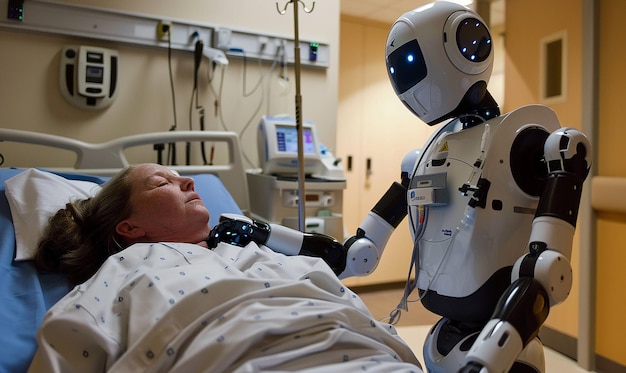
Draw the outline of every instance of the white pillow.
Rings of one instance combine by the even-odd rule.
[[[100,186],[93,182],[74,180],[69,180],[55,174],[34,169],[29,169],[5,181],[5,192],[11,212],[16,238],[16,247],[15,260],[32,260],[37,250],[38,242],[47,224],[49,217],[65,206],[69,202],[90,197],[99,191]]]

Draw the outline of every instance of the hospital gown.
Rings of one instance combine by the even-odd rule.
[[[90,280],[76,287],[49,311],[37,335],[39,347],[30,368],[30,372],[94,372],[106,370],[116,372],[251,372],[274,371],[333,372],[421,372],[418,361],[410,349],[397,335],[393,327],[375,320],[357,295],[343,285],[324,262],[316,258],[300,256],[285,256],[253,243],[244,248],[223,244],[210,251],[197,245],[176,243],[135,244],[110,258]]]

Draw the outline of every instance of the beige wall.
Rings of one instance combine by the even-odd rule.
[[[505,89],[506,102],[504,111],[509,111],[517,107],[533,103],[542,103],[540,90],[541,72],[541,40],[564,31],[567,39],[567,78],[565,98],[559,102],[546,103],[556,112],[562,125],[581,129],[581,38],[582,26],[581,3],[567,0],[536,1],[508,0],[506,4],[506,29],[505,46],[506,50]],[[552,309],[546,325],[574,337],[578,336],[578,281],[581,276],[575,275],[573,289],[566,302]],[[574,274],[578,274],[578,241],[576,238],[571,260]],[[529,20],[532,16],[534,27],[529,27]]]
[[[385,61],[385,43],[390,25],[342,16],[341,21],[341,38],[338,121],[337,132],[337,156],[346,161],[350,156],[353,160],[352,170],[346,170],[347,188],[344,194],[344,224],[349,234],[354,234],[359,225],[384,194],[392,183],[400,180],[402,160],[406,154],[425,143],[433,129],[425,124],[405,108],[394,92],[387,75]],[[404,281],[407,277],[413,244],[407,222],[405,218],[392,234],[376,271],[371,275],[360,278],[350,278],[345,282],[349,285],[366,285]],[[371,162],[370,173],[365,170],[368,158]]]
[[[506,45],[507,55],[505,87],[507,109],[539,100],[539,39],[566,29],[568,41],[568,83],[567,98],[564,102],[549,104],[557,113],[563,125],[581,128],[581,65],[583,53],[590,53],[589,46],[582,43],[582,1],[556,0],[506,0]],[[623,67],[626,54],[623,49],[623,36],[626,30],[620,15],[626,11],[626,3],[621,0],[604,0],[599,3],[599,54],[598,58],[599,120],[595,142],[597,174],[601,176],[613,176],[626,177],[626,169],[621,161],[626,128],[623,124],[623,88],[626,83]],[[626,365],[623,336],[626,332],[623,320],[626,304],[623,288],[626,278],[622,263],[626,262],[623,233],[626,226],[626,217],[622,215],[599,212],[595,221],[597,240],[594,247],[581,247],[580,250],[594,250],[597,257],[596,276],[595,333],[596,353],[621,365]],[[565,333],[577,337],[577,296],[575,283],[573,295],[564,304],[552,310],[547,325]],[[572,258],[576,275],[578,246]],[[529,27],[528,21],[533,18],[533,27]]]
[[[626,2],[619,0],[603,0],[599,3],[600,16],[599,31],[600,35],[599,50],[599,121],[597,131],[598,140],[597,151],[597,171],[599,176],[609,176],[626,177],[626,168],[623,161],[623,141],[626,137],[626,127],[623,123],[624,96],[623,91],[626,84],[626,76],[624,72],[624,62],[626,58],[623,39],[626,29],[622,16],[626,11]],[[597,254],[596,351],[600,354],[626,366],[625,344],[626,325],[623,320],[626,309],[626,297],[624,289],[626,282],[626,272],[623,265],[626,261],[625,240],[626,216],[599,212],[597,222],[597,245],[595,249]],[[615,198],[626,198],[625,196],[615,196]]]
[[[101,142],[125,135],[168,130],[174,123],[166,50],[127,46],[114,43],[0,29],[0,67],[1,127],[30,130],[70,137],[89,142]],[[144,14],[160,15],[167,18],[185,20],[293,38],[293,9],[290,4],[287,15],[279,15],[274,2],[250,0],[211,1],[193,0],[158,2],[147,0],[128,1],[74,0],[76,4],[102,7]],[[316,40],[330,45],[330,67],[326,69],[303,69],[302,77],[303,117],[317,123],[322,142],[331,149],[335,148],[336,124],[339,29],[339,3],[335,0],[318,0],[312,13],[306,14],[300,10],[300,38],[304,40]],[[90,111],[76,108],[64,100],[58,87],[59,53],[65,44],[88,44],[117,49],[120,54],[119,93],[115,102],[106,110]],[[257,167],[256,127],[262,114],[288,114],[295,117],[294,67],[289,68],[290,86],[285,90],[279,90],[277,72],[265,79],[265,89],[271,89],[271,94],[261,94],[262,90],[249,97],[243,97],[242,89],[243,62],[233,58],[226,70],[221,104],[224,119],[228,129],[241,133],[249,121],[249,127],[241,136],[246,154]],[[178,129],[189,129],[189,108],[191,95],[193,62],[191,54],[173,51],[172,65],[175,84]],[[44,157],[40,151],[20,151],[25,149],[3,144],[0,149],[6,160],[5,166],[31,166],[35,160],[46,159],[46,165],[60,165],[73,159],[64,153]],[[200,104],[206,108],[206,129],[222,130],[214,110],[215,95],[208,88],[208,64],[204,63],[200,79]],[[258,81],[259,73],[256,61],[248,62],[247,91]],[[147,148],[130,161],[153,161],[157,158],[151,149]],[[214,85],[218,90],[221,70],[217,67]],[[192,117],[194,129],[199,129],[198,118]],[[263,67],[266,71],[271,63],[265,61]],[[245,167],[254,166],[246,162]]]

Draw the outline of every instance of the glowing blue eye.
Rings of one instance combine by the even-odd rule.
[[[408,54],[410,55],[407,55],[407,61],[410,63],[414,61],[414,56],[412,54]]]

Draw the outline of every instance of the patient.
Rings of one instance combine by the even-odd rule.
[[[68,203],[65,209],[60,210],[52,217],[40,243],[38,253],[35,259],[38,268],[45,271],[65,273],[73,285],[83,282],[93,275],[108,257],[137,242],[179,242],[203,244],[210,232],[208,211],[194,189],[194,182],[192,178],[178,176],[165,167],[157,164],[142,164],[124,169],[105,184],[100,192],[93,198]]]
[[[209,213],[195,192],[193,180],[175,175],[165,167],[153,164],[143,164],[126,169],[106,183],[98,195],[88,200],[70,203],[53,217],[42,239],[37,259],[40,268],[65,273],[77,286],[48,311],[37,336],[39,347],[31,366],[30,372],[112,371],[250,372],[271,371],[327,372],[332,371],[421,372],[419,363],[410,349],[397,335],[393,326],[376,321],[357,295],[345,287],[322,259],[303,256],[285,256],[253,243],[243,248],[223,243],[211,250],[201,246],[211,230],[208,225]]]

